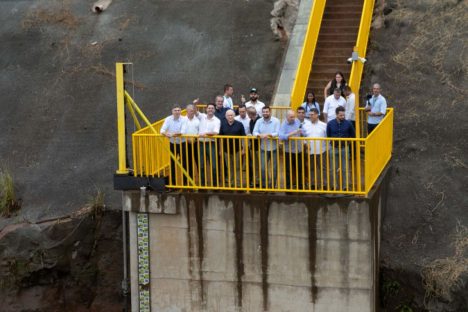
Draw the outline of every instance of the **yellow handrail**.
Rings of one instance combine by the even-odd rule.
[[[318,38],[326,2],[326,0],[314,0],[309,19],[308,28],[305,36],[300,58],[297,69],[295,80],[291,92],[291,107],[295,109],[302,104],[307,87],[309,77],[311,72],[314,55]]]
[[[365,183],[365,192],[368,193],[371,189],[390,160],[391,159],[393,143],[393,123],[394,115],[393,108],[389,108],[384,118],[374,130],[369,134],[365,140]]]
[[[373,13],[374,4],[375,0],[364,0],[359,29],[358,35],[354,49],[355,52],[357,52],[359,57],[365,58],[370,31]],[[356,94],[355,103],[355,110],[357,113],[359,106],[359,94],[360,86],[364,65],[361,61],[354,61],[352,65],[349,81],[349,85],[354,93]],[[359,136],[361,132],[360,127],[361,126],[359,114],[356,114],[356,132]]]

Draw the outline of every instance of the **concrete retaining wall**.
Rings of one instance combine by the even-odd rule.
[[[130,211],[132,294],[138,291],[137,270],[135,217],[138,211],[149,213],[151,267],[151,305],[153,311],[358,311],[375,311],[377,290],[379,229],[382,200],[381,192],[377,190],[370,199],[356,198],[326,198],[317,196],[226,194],[190,193],[165,196],[148,194],[140,202],[138,193],[125,193],[123,207]],[[133,311],[138,311],[138,298],[133,294],[132,301]]]

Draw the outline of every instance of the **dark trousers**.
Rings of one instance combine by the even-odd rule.
[[[176,164],[172,157],[170,159],[170,171],[169,184],[172,185],[176,185],[176,172],[180,172],[180,168],[176,170]],[[181,144],[178,144],[170,143],[170,150],[173,155],[177,158],[177,157],[181,158]]]
[[[253,143],[257,143],[255,142],[251,142],[253,146],[249,147],[248,161],[249,169],[249,178],[250,186],[252,187],[258,185],[259,178],[261,175],[260,163],[259,158],[260,151],[258,145]]]
[[[310,179],[309,183],[310,183],[312,189],[327,189],[327,183],[326,162],[327,160],[326,155],[326,151],[321,154],[312,154],[308,157],[310,157]]]
[[[377,124],[372,124],[368,123],[368,135],[379,125]]]
[[[355,120],[349,120],[355,130],[356,130],[356,124]]]
[[[200,177],[200,186],[218,186],[218,154],[216,150],[216,146],[215,142],[211,141],[205,142],[199,142],[198,149],[199,153]],[[211,184],[208,183],[207,176],[211,176]]]
[[[195,165],[199,166],[198,163],[198,152],[197,143],[195,142],[192,143],[188,142],[184,143],[182,143],[182,160],[183,168],[187,171],[189,176],[194,180],[196,167]],[[184,174],[183,178],[184,184],[185,186],[187,183],[187,179]]]
[[[302,167],[303,159],[302,161],[303,153],[285,153],[285,175],[286,189],[290,189],[293,184],[297,184],[298,188],[302,190],[303,184],[303,165]],[[297,171],[297,176],[296,174]]]

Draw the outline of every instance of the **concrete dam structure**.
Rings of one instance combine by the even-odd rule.
[[[381,211],[385,209],[386,177],[368,198],[329,198],[312,195],[268,195],[219,193],[215,194],[190,194],[162,195],[149,192],[126,192],[124,196],[124,209],[129,212],[130,272],[131,277],[132,311],[142,310],[138,294],[140,290],[138,256],[143,252],[148,252],[148,273],[149,283],[144,286],[149,291],[151,311],[376,311],[378,290],[379,232]],[[143,228],[148,230],[148,250],[142,251],[139,247],[138,238]],[[142,226],[142,217],[147,219],[147,227]]]
[[[385,110],[380,124],[369,134],[365,125],[366,112],[359,105],[359,95],[354,104],[356,133],[349,137],[314,137],[295,138],[304,150],[292,157],[287,144],[276,138],[267,138],[275,150],[260,151],[263,138],[255,136],[229,136],[238,146],[249,147],[249,152],[234,154],[222,150],[224,136],[211,133],[208,139],[204,133],[188,135],[177,133],[181,141],[163,135],[163,120],[151,123],[127,91],[125,74],[133,63],[116,63],[116,76],[118,136],[118,169],[114,177],[114,188],[123,192],[122,202],[126,239],[125,281],[129,280],[132,311],[279,311],[355,312],[378,311],[378,291],[380,231],[381,215],[385,209],[388,179],[387,173],[393,146],[393,108]],[[320,88],[327,75],[339,71],[345,72],[350,88],[359,94],[374,1],[369,0],[346,3],[339,0],[324,1],[301,1],[298,20],[290,39],[271,108],[276,117],[283,120],[288,110],[296,110],[301,104],[306,93]],[[129,141],[127,137],[127,109],[131,114],[136,128]],[[335,35],[333,25],[343,20],[350,29],[343,35]],[[210,119],[209,105],[194,103],[196,110],[205,111]],[[302,163],[304,170],[288,169],[294,161]],[[321,146],[319,155],[311,153],[310,146]],[[210,159],[204,158],[192,149],[210,153]],[[263,168],[249,169],[258,160]],[[346,63],[345,55],[348,51],[351,56]],[[127,145],[132,144],[130,159]],[[187,162],[198,170],[187,168]],[[227,163],[222,157],[229,154]],[[178,109],[184,116],[187,111]],[[294,177],[295,183],[288,184]]]

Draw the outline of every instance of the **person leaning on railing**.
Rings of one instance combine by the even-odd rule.
[[[350,143],[346,141],[332,140],[332,147],[331,147],[329,164],[330,168],[330,177],[333,189],[336,190],[347,190],[348,186],[348,179],[350,167],[349,160],[349,149]],[[339,106],[335,109],[336,118],[328,122],[327,127],[327,137],[332,138],[355,138],[355,131],[351,123],[345,119],[345,107]]]
[[[190,104],[186,106],[186,117],[181,129],[182,135],[192,136],[186,138],[186,143],[182,145],[182,162],[183,166],[191,177],[193,179],[195,176],[195,164],[198,164],[198,150],[196,138],[193,136],[197,136],[199,132],[200,120],[196,117],[197,109],[196,104],[198,103],[198,99],[194,100],[194,104]],[[185,175],[184,180],[185,182]]]
[[[368,134],[370,134],[378,125],[382,120],[386,113],[387,105],[386,99],[381,95],[381,87],[379,83],[375,83],[372,90],[373,94],[368,100],[367,98],[365,110],[368,114]]]
[[[200,182],[201,186],[209,186],[207,179],[208,174],[211,178],[211,186],[218,186],[218,164],[217,145],[214,138],[211,137],[219,134],[220,126],[220,120],[214,115],[215,109],[215,103],[209,103],[206,107],[206,114],[198,112],[196,114],[200,121],[199,130],[199,142],[198,146],[199,152],[199,160]],[[211,163],[211,169],[207,165],[208,161]]]
[[[279,132],[279,139],[284,142],[283,148],[285,152],[285,156],[284,160],[285,164],[285,171],[286,189],[291,189],[293,179],[293,175],[296,179],[298,188],[302,189],[303,174],[302,161],[302,142],[298,140],[290,140],[290,138],[302,136],[302,128],[303,124],[296,117],[296,113],[292,110],[287,110],[286,118],[281,125]]]
[[[275,117],[271,117],[271,110],[269,106],[262,107],[262,113],[263,117],[259,119],[256,123],[252,134],[261,140],[260,147],[261,177],[261,187],[275,188],[277,180],[277,139],[280,126],[280,121]],[[267,170],[268,162],[271,162],[271,170]],[[268,181],[266,180],[268,175]]]
[[[181,129],[185,119],[185,117],[181,115],[181,109],[179,105],[174,105],[172,109],[172,115],[165,119],[160,131],[161,134],[169,138],[170,142],[170,150],[176,158],[182,156],[181,143],[181,138],[179,137],[181,134]],[[171,173],[170,177],[169,184],[173,185],[176,184],[176,166],[175,162],[171,156],[170,165],[170,169]]]
[[[307,144],[308,142],[309,160],[310,166],[309,170],[310,174],[309,179],[309,184],[311,188],[320,189],[325,189],[327,186],[325,168],[326,170],[326,155],[328,144],[326,140],[314,140],[309,138],[327,138],[327,124],[319,120],[319,113],[317,109],[313,108],[310,112],[310,123],[303,126],[303,135],[308,138]]]
[[[240,138],[221,138],[222,144],[218,144],[221,146],[221,156],[224,160],[225,168],[227,168],[228,172],[224,172],[224,176],[225,184],[230,187],[240,187],[240,175],[242,171],[241,164],[241,155],[244,155],[243,143]],[[235,113],[231,108],[226,112],[225,119],[221,123],[219,135],[232,136],[246,136],[243,124],[240,122],[235,120]]]

